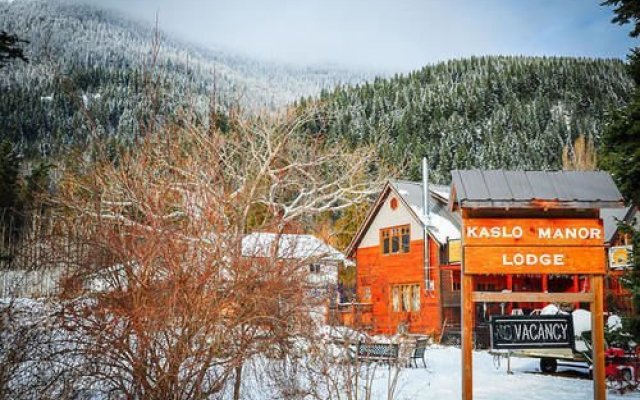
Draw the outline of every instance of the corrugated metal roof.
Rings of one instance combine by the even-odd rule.
[[[452,175],[452,192],[455,196],[450,198],[450,207],[454,201],[463,207],[520,207],[527,208],[540,206],[538,202],[554,202],[560,207],[586,208],[623,207],[623,198],[609,174],[601,171],[527,171],[483,170],[453,170]]]

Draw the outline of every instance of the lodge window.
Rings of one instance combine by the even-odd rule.
[[[395,312],[416,312],[420,310],[420,284],[406,284],[404,285],[392,285],[391,290],[392,310]]]
[[[321,265],[319,264],[313,263],[309,265],[309,269],[311,273],[313,273],[317,274],[321,272]]]
[[[382,254],[389,254],[408,253],[410,248],[410,226],[408,225],[402,226],[382,229],[381,232]]]
[[[461,289],[461,282],[457,281],[458,282],[454,281],[452,283],[452,291],[460,291]]]

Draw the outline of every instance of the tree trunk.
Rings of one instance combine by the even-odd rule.
[[[240,392],[242,376],[242,372],[243,364],[241,364],[236,367],[236,369],[234,387],[234,392],[233,399],[236,400],[240,400]]]

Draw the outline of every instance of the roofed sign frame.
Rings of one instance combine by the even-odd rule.
[[[462,400],[471,400],[473,396],[472,342],[474,302],[561,302],[566,301],[591,303],[594,377],[594,399],[605,400],[603,301],[603,277],[606,267],[603,224],[599,214],[599,208],[624,207],[623,199],[610,176],[603,172],[549,171],[507,171],[453,170],[449,210],[460,210],[462,215],[462,394]],[[474,276],[480,274],[574,274],[589,275],[591,280],[591,293],[523,293],[473,292]]]

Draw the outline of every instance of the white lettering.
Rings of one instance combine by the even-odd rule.
[[[541,255],[530,253],[516,253],[512,255],[506,254],[502,254],[502,262],[503,266],[535,266],[539,265],[546,266],[565,266],[565,261],[564,254],[539,254]]]
[[[593,228],[589,227],[565,227],[561,228],[547,227],[537,227],[537,238],[542,239],[569,240],[602,239],[602,229],[598,227]],[[470,238],[484,238],[488,239],[493,238],[498,239],[502,238],[509,239],[519,239],[524,237],[525,229],[521,226],[506,227],[506,226],[481,227],[475,226],[470,226],[466,228],[466,236]]]
[[[521,340],[521,335],[523,326],[521,325],[515,325],[514,327],[516,340]]]
[[[547,266],[551,265],[551,255],[547,254],[542,254],[540,257],[540,263],[543,265]]]
[[[525,258],[523,254],[518,253],[513,255],[513,263],[516,265],[520,266],[524,264],[525,260]]]
[[[514,238],[518,239],[523,237],[523,231],[522,227],[518,226],[515,226],[512,231],[512,234]]]
[[[554,228],[550,228],[538,228],[538,238],[543,239],[579,239],[583,240],[588,239],[601,239],[602,235],[602,232],[600,228],[576,227]]]

